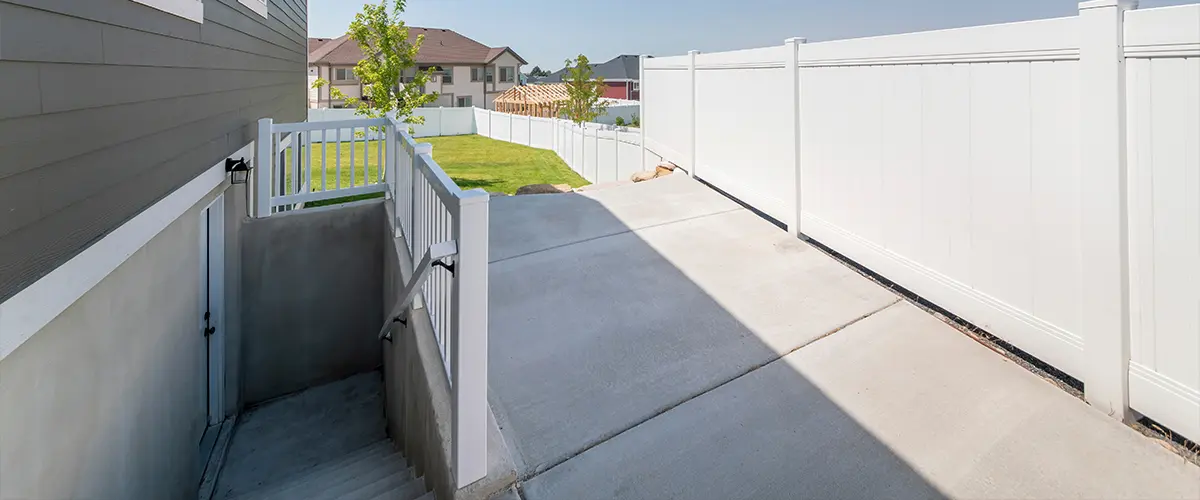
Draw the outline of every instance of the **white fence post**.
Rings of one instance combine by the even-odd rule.
[[[697,150],[697,87],[696,64],[696,57],[700,52],[696,50],[692,50],[688,52],[689,60],[690,100],[690,159],[690,176],[695,177],[698,171]]]
[[[458,244],[452,305],[456,324],[452,331],[458,336],[451,341],[453,376],[452,396],[454,409],[452,431],[454,447],[453,458],[457,487],[462,488],[486,476],[487,472],[488,356],[488,325],[489,195],[480,189],[462,193],[459,199],[458,216],[454,218],[454,233]]]
[[[639,55],[639,92],[638,111],[640,142],[640,164],[635,172],[646,171],[646,133],[645,135],[646,126],[644,122],[645,118],[645,94],[646,90],[645,67],[647,55]]]
[[[387,117],[392,121],[382,129],[391,132],[386,134],[388,141],[387,145],[388,153],[387,171],[385,177],[388,187],[387,195],[391,197],[393,235],[394,239],[401,236],[399,205],[399,169],[400,159],[404,153],[402,148],[401,139],[400,124],[396,112],[390,112]]]
[[[1126,132],[1126,81],[1123,40],[1124,36],[1123,20],[1125,11],[1136,8],[1137,0],[1095,0],[1080,3],[1080,55],[1081,163],[1084,169],[1081,178],[1082,213],[1081,234],[1082,288],[1082,333],[1084,337],[1085,374],[1084,379],[1086,401],[1116,419],[1129,419],[1128,374],[1130,351],[1129,275]]]
[[[784,101],[789,103],[792,115],[791,126],[791,135],[793,142],[793,147],[789,152],[792,156],[788,159],[794,176],[793,220],[789,225],[788,229],[795,237],[804,238],[801,231],[802,209],[801,166],[801,105],[800,98],[801,84],[798,63],[799,45],[807,42],[806,38],[797,37],[785,39],[786,55],[785,66],[789,72],[790,86],[790,94]]]
[[[271,189],[271,173],[274,165],[273,150],[274,141],[272,136],[273,118],[261,118],[258,123],[256,170],[256,205],[255,217],[270,217]]]

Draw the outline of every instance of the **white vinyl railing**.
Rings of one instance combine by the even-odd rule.
[[[488,297],[489,194],[480,189],[463,191],[432,158],[432,145],[417,143],[404,125],[389,117],[388,150],[400,152],[389,163],[389,202],[393,204],[395,236],[402,237],[417,268],[419,260],[435,245],[453,242],[457,250],[453,264],[433,271],[422,287],[423,306],[430,319],[451,386],[453,414],[452,434],[454,467],[457,486],[461,488],[486,476]]]
[[[406,285],[420,288],[411,302],[403,298],[398,314],[410,317],[423,311],[429,318],[451,389],[452,407],[452,460],[456,484],[459,489],[485,477],[487,470],[487,403],[489,194],[482,190],[463,191],[433,159],[430,144],[418,144],[408,131],[408,125],[389,118],[275,124],[269,119],[260,120],[258,150],[260,169],[255,173],[256,215],[262,217],[303,207],[305,203],[382,193],[392,207],[394,237],[401,238],[413,261],[414,272]]]
[[[270,139],[258,141],[258,157],[273,160],[257,164],[269,168],[259,168],[256,173],[257,208],[259,216],[300,208],[306,203],[356,196],[384,193],[388,190],[384,178],[387,153],[384,140],[371,139],[392,126],[387,118],[276,124],[269,117],[259,121],[259,136]]]

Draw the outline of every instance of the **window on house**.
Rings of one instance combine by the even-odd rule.
[[[268,0],[239,0],[239,2],[258,14],[268,19]]]
[[[509,82],[514,82],[515,78],[515,67],[500,67],[500,81],[508,83]]]
[[[483,75],[484,73],[483,68],[471,68],[471,82],[479,82],[483,80]]]
[[[461,96],[457,98],[457,107],[470,107],[473,105],[471,96]]]
[[[355,81],[356,79],[352,68],[335,68],[335,75],[334,79],[338,81]]]
[[[446,68],[441,71],[442,80],[444,84],[453,84],[453,68]]]
[[[489,67],[485,69],[485,81],[489,83],[491,83],[494,81],[494,77],[493,68]]]
[[[132,0],[135,2],[141,4],[199,23],[203,23],[203,5],[202,0]]]

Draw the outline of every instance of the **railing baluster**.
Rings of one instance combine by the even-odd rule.
[[[327,130],[323,129],[321,131],[321,191],[327,191],[326,170],[326,162],[328,150]]]
[[[336,164],[335,168],[336,172],[335,185],[335,189],[341,189],[341,127],[336,130]]]
[[[350,180],[349,187],[355,187],[355,161],[357,141],[357,127],[351,127],[350,157]]]
[[[385,164],[384,135],[386,134],[381,134],[377,141],[377,176],[376,183],[382,183],[383,179],[383,167]]]

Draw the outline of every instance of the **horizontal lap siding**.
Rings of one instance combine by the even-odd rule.
[[[281,121],[305,120],[307,29],[305,2],[298,0],[270,0],[268,20],[233,0],[204,0],[205,23],[197,23],[127,0],[0,0],[0,159],[0,301],[6,300],[255,137],[255,121],[266,116]]]

